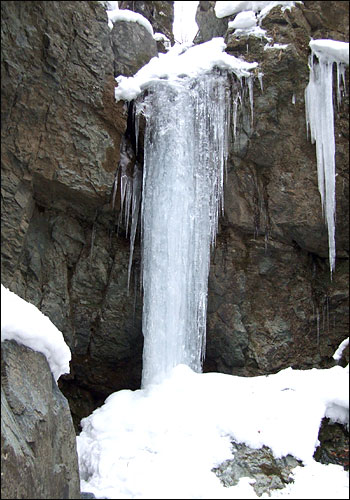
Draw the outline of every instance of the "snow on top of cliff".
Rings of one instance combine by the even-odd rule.
[[[56,382],[61,375],[70,372],[69,363],[71,359],[71,352],[68,346],[65,342],[62,334],[50,320],[50,319],[32,304],[27,302],[5,287],[1,283],[1,341],[9,340],[13,340],[45,355]]]
[[[349,43],[345,42],[337,41],[330,39],[320,39],[316,40],[311,40],[309,45],[313,53],[317,56],[320,61],[325,62],[338,62],[346,64],[349,64]]]
[[[115,97],[117,101],[123,99],[127,101],[135,99],[148,85],[154,81],[164,79],[172,79],[174,80],[185,77],[194,77],[202,73],[210,72],[214,67],[226,69],[235,73],[238,78],[246,77],[250,76],[250,71],[259,65],[256,63],[249,63],[230,55],[225,52],[226,45],[223,38],[219,37],[199,45],[185,44],[176,44],[165,54],[160,53],[158,57],[154,57],[132,77],[128,77],[120,76],[116,78],[118,85],[115,91]]]
[[[113,10],[107,10],[108,22],[108,26],[112,29],[115,22],[121,21],[134,22],[139,24],[142,26],[153,36],[154,32],[153,33],[153,28],[151,24],[145,17],[138,13],[125,9],[114,8]]]
[[[259,14],[259,20],[266,16],[270,10],[276,6],[281,6],[282,10],[289,9],[295,6],[296,3],[303,3],[299,1],[217,1],[215,7],[215,11],[216,17],[221,18],[225,17],[245,11],[252,11]]]

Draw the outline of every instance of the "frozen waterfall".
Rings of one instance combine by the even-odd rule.
[[[144,113],[146,120],[142,206],[142,279],[144,295],[143,316],[144,345],[142,387],[161,382],[172,368],[179,364],[186,364],[195,371],[201,371],[205,347],[207,292],[211,245],[215,242],[219,215],[223,207],[223,186],[229,127],[229,89],[227,73],[213,72],[193,78],[180,78],[170,81],[158,81],[149,87],[147,96],[136,103],[138,113]]]
[[[226,53],[223,38],[215,38],[196,46],[176,45],[166,53],[153,58],[132,77],[117,76],[116,100],[134,101],[136,145],[137,149],[140,117],[145,116],[144,156],[141,216],[143,311],[142,324],[144,339],[142,387],[163,381],[176,365],[185,364],[195,371],[201,371],[205,350],[208,278],[210,262],[210,250],[215,241],[220,214],[223,210],[223,186],[231,117],[233,126],[233,136],[237,135],[238,109],[245,109],[247,101],[253,122],[253,77],[258,63],[249,63]],[[130,194],[141,185],[130,181],[126,185],[125,198],[137,206],[141,197]],[[132,210],[131,234],[137,224],[138,210]],[[130,256],[129,278],[132,259]],[[130,248],[132,253],[133,239]]]

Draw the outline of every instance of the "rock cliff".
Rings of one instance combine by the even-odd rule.
[[[2,16],[2,280],[5,286],[41,309],[62,332],[73,353],[70,376],[60,378],[59,385],[68,399],[76,425],[115,390],[140,388],[142,341],[141,323],[142,299],[139,288],[140,250],[137,238],[130,288],[127,288],[129,243],[124,222],[119,220],[119,193],[113,209],[112,195],[122,142],[130,143],[133,135],[131,115],[126,104],[114,101],[115,75],[135,73],[143,63],[130,56],[125,66],[117,52],[126,45],[123,54],[134,54],[141,30],[132,22],[133,36],[123,36],[116,23],[112,31],[108,27],[106,13],[101,2],[5,2],[1,2]],[[200,24],[199,41],[211,36],[225,36],[228,53],[259,63],[264,90],[256,77],[254,84],[254,122],[250,123],[249,112],[238,121],[237,139],[231,148],[225,190],[225,214],[222,220],[210,271],[206,360],[204,369],[249,376],[274,372],[288,366],[303,368],[330,366],[332,353],[348,334],[348,94],[335,114],[337,183],[336,268],[331,282],[328,263],[328,240],[318,191],[315,148],[306,137],[304,93],[308,80],[309,37],[348,40],[348,2],[314,2],[304,2],[288,12],[275,7],[264,20],[264,28],[275,43],[289,44],[285,51],[263,50],[267,40],[255,38],[237,38],[227,26],[230,18],[218,23],[213,17],[214,2],[201,2],[196,21]],[[121,7],[137,10],[150,20],[155,30],[170,36],[172,2],[121,2]]]
[[[50,498],[75,499],[80,498],[80,489],[77,452],[74,429],[68,402],[58,388],[44,355],[12,341],[4,341],[1,347],[1,374],[2,378],[1,407],[1,497],[9,499],[22,498],[31,498],[46,499]]]

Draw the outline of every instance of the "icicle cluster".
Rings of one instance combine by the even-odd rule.
[[[144,345],[142,387],[161,382],[176,365],[184,363],[197,372],[201,371],[205,348],[208,278],[210,262],[210,248],[215,242],[220,213],[223,209],[223,188],[225,165],[228,152],[228,138],[230,122],[230,93],[227,75],[218,71],[196,77],[154,82],[148,87],[146,98],[136,100],[136,114],[144,114],[146,118],[142,205],[141,211],[142,251],[142,279],[144,295],[143,318]],[[239,99],[235,101],[235,114]]]
[[[116,175],[114,184],[112,200],[112,208],[114,208],[116,194],[120,177],[120,213],[119,215],[118,228],[124,218],[124,222],[126,229],[126,236],[128,236],[130,219],[130,213],[131,215],[130,242],[130,250],[128,270],[128,290],[129,290],[135,240],[141,203],[142,181],[142,170],[136,162],[133,165],[132,173],[129,172],[132,154],[129,150],[125,140],[121,145],[121,150],[119,168]]]
[[[316,144],[317,169],[318,173],[318,186],[321,198],[322,210],[325,217],[328,230],[329,250],[329,260],[331,276],[334,270],[336,253],[335,244],[335,208],[336,204],[335,191],[335,149],[334,126],[333,93],[333,63],[336,62],[337,68],[337,103],[339,107],[341,100],[341,84],[343,83],[345,89],[345,64],[333,56],[337,48],[336,44],[340,44],[340,50],[344,51],[342,42],[321,40],[310,43],[311,49],[311,54],[309,58],[310,80],[305,92],[307,132],[310,131],[311,142]],[[326,52],[325,58],[320,49]],[[327,44],[323,42],[332,42]]]

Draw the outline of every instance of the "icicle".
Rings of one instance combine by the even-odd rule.
[[[140,208],[141,196],[142,171],[135,165],[133,176],[132,185],[132,196],[131,221],[130,244],[130,251],[128,271],[128,289],[129,291],[130,279],[134,249],[134,245],[137,227]]]
[[[292,104],[295,105],[296,100],[295,95],[293,92],[292,99]]]
[[[133,111],[133,117],[135,132],[135,153],[136,157],[138,153],[138,148],[139,130],[139,123],[140,115],[137,110],[135,105],[134,104]]]
[[[325,216],[328,230],[329,250],[329,258],[331,277],[335,264],[335,148],[334,131],[332,69],[333,63],[325,61],[314,62],[314,53],[309,57],[310,76],[310,80],[305,92],[307,130],[310,130],[311,143],[316,143],[316,152],[318,175],[318,186],[321,198],[322,210]]]
[[[264,73],[260,72],[258,74],[258,78],[260,85],[261,90],[263,93],[263,79]]]
[[[337,68],[337,108],[339,109],[341,102],[342,98],[342,94],[344,94],[344,89],[346,88],[345,77],[345,65],[337,60],[336,64]],[[342,84],[343,86],[343,92],[342,89]]]
[[[233,104],[233,134],[234,138],[236,137],[237,125],[237,113],[239,96],[238,94],[234,97]]]
[[[112,209],[114,209],[115,203],[115,199],[117,191],[118,185],[118,177],[119,169],[117,169],[117,173],[116,171],[113,187],[112,204]]]
[[[251,113],[251,124],[253,127],[253,120],[254,116],[253,107],[253,76],[251,76],[247,78],[247,82],[249,91],[250,109]]]

